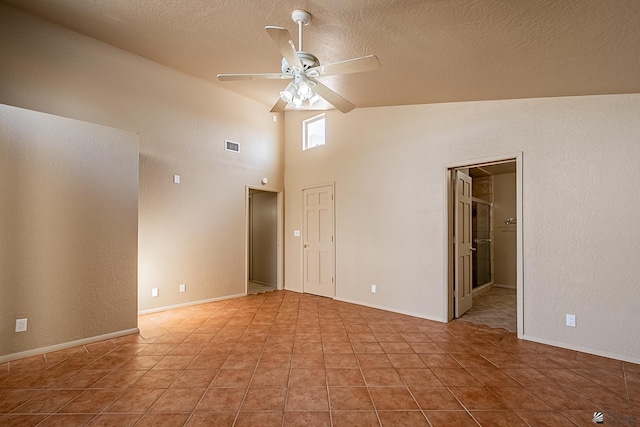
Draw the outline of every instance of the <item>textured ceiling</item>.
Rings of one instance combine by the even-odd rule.
[[[170,67],[204,79],[269,105],[275,103],[282,81],[217,82],[216,73],[279,72],[280,55],[264,29],[265,25],[284,26],[297,43],[297,26],[289,19],[292,9],[306,9],[313,15],[313,22],[304,31],[304,50],[313,53],[325,64],[374,53],[380,58],[381,69],[368,73],[319,78],[327,85],[360,107],[481,100],[640,92],[640,0],[280,0],[0,0],[4,3]]]

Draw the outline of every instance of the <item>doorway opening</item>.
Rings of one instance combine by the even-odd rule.
[[[282,194],[279,192],[247,187],[246,196],[246,228],[247,232],[246,269],[246,294],[254,294],[268,292],[283,288],[282,283],[282,210]]]
[[[494,230],[493,223],[493,203],[477,197],[472,197],[472,239],[475,249],[472,253],[472,289],[475,291],[482,287],[489,287],[493,282],[493,267],[494,255],[493,246],[494,242],[493,235]]]
[[[518,332],[518,336],[522,336],[523,312],[521,230],[521,214],[522,210],[521,195],[521,154],[504,158],[487,160],[447,167],[447,179],[449,186],[447,201],[448,241],[447,261],[448,283],[448,320],[456,318],[476,324],[505,329],[510,332]]]

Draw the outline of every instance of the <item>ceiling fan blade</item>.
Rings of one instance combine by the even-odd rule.
[[[311,68],[307,71],[307,75],[311,77],[347,74],[356,73],[374,70],[380,67],[379,59],[374,54],[366,56],[343,61]]]
[[[300,70],[302,70],[303,66],[298,56],[297,51],[289,33],[286,29],[280,27],[270,26],[266,26],[265,29],[277,46],[280,52],[291,67],[296,67]]]
[[[270,111],[270,112],[274,113],[279,112],[284,112],[287,105],[287,103],[283,100],[280,98],[278,98],[278,100],[274,105]]]
[[[218,74],[217,77],[219,81],[225,81],[248,80],[252,80],[275,79],[290,79],[294,77],[290,74],[280,73],[258,73],[254,74]]]
[[[311,80],[316,84],[313,88],[314,91],[328,102],[334,106],[339,110],[344,113],[346,113],[354,109],[356,105],[354,105],[343,97],[316,80]]]

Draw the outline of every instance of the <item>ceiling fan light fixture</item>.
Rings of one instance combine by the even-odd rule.
[[[312,106],[320,100],[319,95],[314,92],[313,87],[315,86],[315,82],[307,80],[306,76],[298,74],[294,78],[280,94],[280,98],[289,106],[296,109],[303,108],[304,105]]]
[[[298,88],[298,94],[303,100],[305,99],[309,99],[313,94],[313,92],[311,88],[305,81],[299,83]]]
[[[312,95],[309,99],[309,105],[310,107],[314,105],[318,102],[319,102],[321,98],[318,94],[314,93],[313,92],[313,97]]]
[[[284,90],[280,92],[280,96],[282,100],[288,104],[291,104],[293,99],[297,96],[298,89],[294,83],[290,82]]]

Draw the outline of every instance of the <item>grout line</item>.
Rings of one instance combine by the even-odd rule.
[[[480,426],[481,426],[480,422],[475,418],[471,412],[471,411],[453,392],[450,388],[450,386],[445,386],[445,387],[450,394],[455,398],[467,414]],[[473,376],[468,370],[467,373],[468,373]]]
[[[362,377],[367,391],[372,403],[376,417],[380,426],[382,426],[382,424],[377,408],[376,404],[365,376],[361,366],[359,358],[355,356],[359,366],[360,373]],[[348,332],[346,332],[346,327],[345,330],[350,343],[351,343],[351,339]],[[365,323],[371,334],[372,332],[368,326],[365,321]],[[376,344],[380,345],[379,343],[376,337]],[[352,348],[354,351],[354,355],[355,355],[355,351],[352,344]],[[375,339],[375,334],[374,337]],[[387,353],[382,353],[385,354]]]
[[[334,423],[333,418],[333,413],[331,403],[331,396],[329,386],[329,382],[327,373],[326,362],[325,363],[325,380],[327,396],[328,405],[328,409],[330,422],[330,426],[333,427]],[[322,334],[322,326],[320,331],[323,354],[324,357],[324,343],[325,345],[324,338]],[[344,330],[344,322],[340,316],[340,322]],[[353,348],[351,344],[349,340],[349,344],[353,352]],[[354,354],[354,359],[355,357],[355,351]],[[346,330],[345,333],[346,335]],[[357,357],[356,360],[357,362]]]

